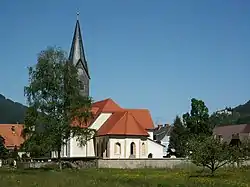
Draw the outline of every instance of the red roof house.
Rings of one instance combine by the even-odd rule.
[[[10,149],[14,149],[15,145],[18,148],[20,148],[21,145],[24,141],[23,137],[21,136],[23,128],[23,125],[21,124],[0,124],[0,136],[4,137],[5,143],[6,148]]]

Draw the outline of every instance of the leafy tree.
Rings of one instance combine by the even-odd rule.
[[[183,125],[181,120],[179,116],[176,116],[176,117],[173,124],[173,128],[170,134],[170,136],[169,149],[170,149],[174,148],[176,152],[176,156],[178,157],[182,157],[185,156],[185,152],[186,134],[186,129],[184,125]]]
[[[29,85],[25,87],[25,95],[27,98],[29,108],[26,114],[24,135],[29,139],[34,141],[42,137],[43,145],[43,150],[54,150],[58,152],[58,160],[60,161],[61,148],[71,136],[77,136],[78,140],[84,144],[85,144],[87,139],[93,135],[89,129],[85,128],[80,128],[79,125],[84,126],[91,116],[91,106],[92,102],[91,98],[80,95],[80,81],[77,74],[77,69],[72,63],[67,61],[65,52],[58,48],[50,47],[39,53],[37,63],[34,67],[29,67]],[[75,126],[71,125],[74,120],[78,123]]]
[[[231,146],[226,143],[222,143],[219,139],[215,139],[214,137],[210,136],[196,136],[195,138],[189,139],[188,143],[187,144],[187,154],[191,161],[198,166],[202,166],[207,168],[210,169],[210,170],[213,175],[215,171],[223,166],[227,164],[232,164],[236,162],[239,162],[245,156],[244,152],[240,151],[240,148],[236,148],[235,146]]]
[[[187,128],[189,135],[201,135],[199,134],[207,135],[211,135],[212,133],[212,127],[209,120],[209,113],[208,109],[205,104],[202,100],[198,100],[194,98],[192,99],[191,100],[191,109],[190,113],[187,113],[183,115],[183,118],[184,124]]]
[[[15,146],[13,150],[12,152],[11,150],[10,157],[13,158],[14,160],[18,160],[21,158],[19,156],[17,147]]]
[[[43,157],[49,157],[50,155],[50,148],[46,143],[44,140],[43,134],[41,133],[34,133],[24,142],[21,148],[21,149],[25,150],[25,151],[30,153],[30,157],[36,158]]]
[[[6,157],[8,153],[8,151],[6,147],[5,146],[5,140],[1,135],[0,137],[0,159],[2,159]]]

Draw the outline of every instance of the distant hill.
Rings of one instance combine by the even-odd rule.
[[[233,110],[240,113],[242,115],[250,115],[250,99],[249,101],[242,105],[240,105],[234,108]]]
[[[22,123],[24,122],[24,118],[27,107],[17,102],[15,102],[11,100],[6,98],[1,94],[0,95],[0,124],[9,124]]]
[[[250,99],[249,101],[242,105],[240,105],[234,108],[233,109],[234,112],[238,112],[240,115],[240,117],[238,121],[238,124],[249,123],[250,125]]]

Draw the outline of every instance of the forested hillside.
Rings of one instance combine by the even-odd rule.
[[[19,103],[13,101],[4,97],[4,96],[0,94],[0,124],[9,124],[22,123],[24,122],[24,118],[25,112],[27,107]]]
[[[246,123],[250,123],[250,99],[249,101],[242,105],[240,105],[234,108],[233,111],[239,113],[240,115],[240,117],[238,121],[239,124]]]
[[[210,117],[211,122],[213,126],[225,125],[240,124],[250,124],[250,101],[249,101],[242,105],[240,105],[234,108],[230,108],[226,107],[224,110],[229,112],[214,112]]]

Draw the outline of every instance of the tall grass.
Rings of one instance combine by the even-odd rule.
[[[218,171],[216,175],[212,177],[206,174],[192,171],[186,171],[178,169],[171,170],[157,169],[124,170],[116,169],[96,169],[74,170],[65,170],[61,171],[53,170],[18,170],[4,169],[0,170],[0,187],[91,187],[95,186],[100,187],[138,187],[142,186],[147,187],[177,187],[175,186],[184,187],[204,187],[212,186],[217,187],[245,187],[250,186],[250,168],[244,168],[242,169],[222,169]]]

